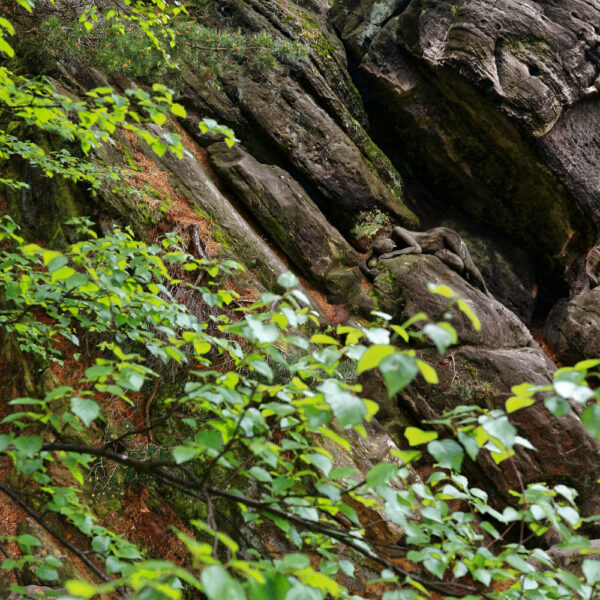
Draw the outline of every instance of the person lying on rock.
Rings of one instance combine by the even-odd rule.
[[[380,273],[378,269],[369,266],[369,262],[374,258],[378,259],[387,259],[406,254],[431,254],[436,256],[451,268],[460,274],[463,278],[488,296],[492,297],[487,288],[480,272],[473,262],[466,244],[458,233],[448,228],[442,227],[437,227],[424,232],[413,232],[397,225],[392,230],[389,237],[375,239],[365,258],[362,270],[372,280]]]

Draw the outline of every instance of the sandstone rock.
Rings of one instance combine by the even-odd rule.
[[[63,582],[69,579],[82,579],[82,574],[67,554],[64,548],[60,547],[46,531],[35,521],[29,518],[24,518],[18,525],[17,531],[19,535],[26,534],[33,535],[41,542],[41,546],[33,548],[33,554],[38,558],[43,558],[47,556],[51,556],[59,559],[62,563],[62,567],[57,569],[59,577],[59,581]],[[23,569],[23,580],[26,585],[44,585],[30,568]]]
[[[374,3],[357,1],[332,9],[332,20],[359,62],[366,88],[374,98],[370,107],[390,148],[417,168],[433,188],[482,222],[495,223],[507,234],[548,259],[546,266],[556,267],[555,258],[573,256],[587,248],[594,233],[584,214],[599,224],[600,147],[596,140],[600,115],[597,95],[586,97],[586,90],[598,75],[600,8],[583,0],[570,0],[559,4],[509,0],[469,0],[457,4],[449,0],[413,0],[402,4],[387,0]]]
[[[403,205],[401,188],[391,190],[378,175],[373,166],[351,139],[316,101],[296,82],[279,74],[273,74],[268,78],[244,78],[232,92],[235,103],[248,115],[261,131],[298,172],[307,179],[324,200],[324,205],[329,215],[334,215],[348,229],[352,221],[352,214],[364,210],[380,209],[390,213],[403,223],[414,225],[417,218]]]
[[[445,283],[467,301],[480,319],[482,326],[479,332],[475,331],[467,317],[455,309],[451,309],[452,317],[451,322],[455,328],[461,343],[487,346],[493,348],[505,348],[530,346],[534,344],[530,334],[521,321],[499,302],[492,300],[466,282],[460,275],[450,269],[436,257],[431,255],[405,255],[390,259],[378,260],[377,267],[382,273],[375,279],[373,291],[381,310],[392,315],[395,321],[400,322],[419,312],[425,312],[432,320],[442,320],[448,309],[448,300],[428,291],[427,284]]]
[[[249,31],[268,31],[278,38],[302,39],[309,49],[310,62],[291,62],[277,71],[265,73],[244,66],[243,74],[221,74],[222,90],[209,89],[192,74],[186,75],[185,101],[191,115],[198,119],[210,115],[232,126],[254,156],[260,161],[279,165],[311,187],[319,198],[321,208],[348,235],[351,230],[355,211],[379,209],[391,214],[400,222],[414,228],[419,221],[404,203],[402,180],[390,161],[368,136],[365,130],[367,121],[359,96],[349,75],[342,46],[322,19],[323,6],[313,5],[314,14],[292,2],[227,0],[219,8],[217,21]]]
[[[557,354],[560,361],[566,364],[572,364],[583,359],[600,357],[600,286],[570,299],[563,299],[558,302],[548,316],[544,330],[544,335]]]
[[[420,255],[407,255],[378,261],[377,266],[382,272],[375,280],[374,293],[381,309],[390,313],[398,323],[422,310],[434,320],[443,319],[446,312],[452,313],[451,322],[457,331],[460,346],[442,357],[434,350],[424,350],[420,355],[436,368],[440,381],[439,385],[431,386],[419,378],[402,392],[396,404],[388,400],[379,383],[371,376],[363,382],[371,397],[379,398],[382,408],[380,418],[399,444],[406,443],[401,432],[411,421],[415,424],[438,419],[446,411],[460,405],[479,405],[488,409],[503,408],[513,386],[526,382],[548,386],[556,367],[545,355],[516,316],[499,303],[484,296],[434,256]],[[529,440],[538,451],[518,450],[516,464],[524,482],[544,481],[551,485],[565,483],[579,490],[582,509],[585,514],[595,514],[600,508],[600,489],[596,484],[600,469],[597,457],[600,445],[587,433],[574,411],[560,419],[555,419],[540,402],[510,417],[521,436]],[[483,451],[478,458],[477,465],[465,464],[465,472],[475,481],[491,493],[492,502],[499,505],[514,501],[508,490],[519,488],[519,480],[510,462],[506,461],[498,465]],[[428,291],[426,283],[445,283],[461,295],[481,319],[481,332],[475,332],[467,318],[447,308],[447,300]]]
[[[416,422],[436,419],[445,411],[459,405],[479,405],[485,408],[503,408],[513,386],[525,382],[542,385],[550,384],[555,367],[539,348],[492,349],[472,346],[464,346],[452,351],[443,361],[434,351],[428,351],[422,356],[438,367],[439,386],[428,385],[419,380],[402,392],[398,406],[401,411],[408,412]],[[516,464],[525,484],[536,481],[543,481],[550,485],[562,483],[578,489],[580,506],[585,515],[596,514],[600,508],[600,489],[596,482],[600,473],[600,465],[597,460],[600,444],[587,433],[578,417],[573,411],[560,419],[554,418],[541,402],[511,415],[511,422],[517,427],[519,434],[533,444],[537,451],[518,450]],[[519,489],[520,483],[509,460],[496,465],[486,452],[481,452],[476,466],[466,459],[465,472],[492,494],[492,499],[500,504],[515,501],[508,492],[512,489]]]
[[[208,147],[213,163],[219,174],[235,192],[239,200],[245,205],[267,234],[301,271],[306,277],[326,289],[335,301],[343,302],[362,292],[362,281],[358,268],[360,257],[342,236],[328,221],[304,190],[287,172],[276,166],[263,165],[239,147],[229,149],[222,143]]]
[[[227,240],[234,252],[248,269],[255,270],[259,279],[268,289],[277,289],[276,279],[280,274],[289,271],[289,267],[248,223],[225,196],[221,193],[204,168],[196,158],[190,155],[179,159],[171,153],[166,153],[160,158],[153,157],[171,176],[174,184],[190,201],[193,205],[203,211],[220,226],[221,231],[226,232]],[[153,126],[153,131],[160,134],[161,129]],[[310,298],[307,290],[300,286],[305,295]],[[312,309],[318,310],[313,304]]]

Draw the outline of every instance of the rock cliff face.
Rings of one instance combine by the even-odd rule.
[[[448,406],[463,402],[502,406],[512,385],[526,381],[546,385],[556,368],[526,328],[534,315],[538,328],[559,296],[566,296],[551,312],[544,332],[564,362],[599,354],[600,300],[583,258],[594,244],[600,222],[600,96],[593,85],[600,72],[600,5],[584,1],[480,0],[316,0],[226,0],[197,9],[204,22],[249,32],[266,31],[282,39],[301,39],[309,47],[309,61],[286,61],[278,70],[265,72],[245,65],[209,86],[188,69],[182,72],[180,96],[189,114],[185,126],[191,137],[190,155],[181,160],[167,154],[153,161],[175,191],[214,223],[231,255],[252,268],[264,286],[273,286],[278,274],[291,267],[306,281],[305,291],[316,290],[327,298],[319,304],[325,321],[333,305],[344,305],[336,314],[365,316],[374,308],[387,312],[398,322],[421,311],[441,320],[446,302],[426,292],[426,283],[446,283],[463,296],[482,320],[482,332],[476,332],[457,314],[452,317],[461,342],[445,360],[426,347],[422,353],[440,371],[441,384],[435,388],[416,385],[391,403],[382,401],[382,420],[393,438],[398,424],[436,418]],[[573,413],[559,422],[537,408],[524,414],[517,427],[540,451],[520,457],[526,480],[564,481],[579,489],[588,512],[600,511],[600,490],[592,485],[600,473],[599,447]],[[373,238],[397,223],[418,230],[420,223],[460,229],[496,300],[490,300],[435,257],[411,255],[378,261],[381,272],[372,288],[359,269],[362,253]],[[502,503],[512,501],[507,491],[516,485],[512,473],[490,462],[478,464],[479,476]],[[207,116],[233,128],[242,144],[231,150],[198,132],[197,122]],[[52,75],[74,94],[81,94],[84,82],[100,76],[79,65],[59,64]],[[105,204],[94,209],[122,222],[131,219],[131,212],[105,193]],[[16,213],[29,214],[30,196],[14,195],[8,198]],[[108,74],[108,84],[122,86],[130,83]]]
[[[393,150],[416,165],[452,205],[459,205],[480,221],[497,227],[550,262],[568,259],[591,242],[598,219],[597,145],[592,139],[597,135],[598,101],[593,84],[599,73],[598,39],[599,7],[586,2],[509,2],[416,0],[409,2],[390,1],[341,3],[332,10],[332,20],[348,45],[371,96],[370,103],[386,129],[386,135],[399,141]]]

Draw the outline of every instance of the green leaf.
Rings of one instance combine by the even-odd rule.
[[[110,536],[102,536],[98,535],[100,536],[95,536],[92,540],[91,545],[93,550],[100,553],[104,553],[108,551],[110,544]]]
[[[106,560],[106,568],[107,574],[120,573],[123,568],[127,566],[127,563],[120,561],[114,556],[109,556]]]
[[[337,467],[332,470],[329,476],[331,480],[335,480],[353,477],[356,472],[356,468],[348,465],[346,466]]]
[[[259,318],[253,315],[246,315],[246,322],[259,343],[264,344],[270,344],[276,341],[280,335],[279,329],[272,325],[263,323]]]
[[[16,449],[22,453],[28,458],[32,458],[41,450],[42,446],[42,439],[38,436],[22,436],[15,439],[13,443]]]
[[[11,443],[12,439],[12,435],[6,434],[0,434],[0,452],[4,451],[9,445]]]
[[[474,574],[474,580],[483,583],[486,587],[490,585],[492,577],[490,571],[486,569],[481,568],[475,570]]]
[[[277,282],[281,287],[288,289],[298,286],[300,283],[299,279],[291,272],[287,272],[283,273],[278,277]]]
[[[508,451],[513,447],[517,433],[515,427],[511,424],[506,415],[501,415],[494,418],[490,417],[486,419],[481,419],[481,425],[486,433],[491,437],[496,439],[503,445],[504,449]]]
[[[574,368],[577,370],[587,370],[595,367],[599,365],[600,365],[600,359],[587,359],[577,363]]]
[[[186,112],[184,107],[180,104],[176,103],[172,103],[170,107],[171,113],[176,116],[183,118],[187,117],[186,116]]]
[[[246,600],[246,596],[241,585],[237,580],[233,579],[221,565],[210,565],[202,570],[200,577],[205,593],[209,600]]]
[[[72,412],[81,419],[81,420],[87,427],[100,415],[100,408],[97,403],[93,400],[85,398],[73,397],[70,403]]]
[[[0,53],[2,53],[6,54],[9,58],[13,58],[15,54],[14,50],[10,44],[1,36],[0,37]]]
[[[438,435],[435,431],[425,431],[415,427],[407,427],[404,432],[404,434],[408,441],[410,446],[415,446],[427,443],[433,440],[437,439]]]
[[[457,296],[456,292],[448,286],[444,284],[431,284],[431,283],[426,286],[430,292],[441,296],[445,298],[449,299],[453,298]]]
[[[401,464],[407,465],[414,461],[418,460],[422,454],[419,450],[407,450],[391,449],[390,453],[401,462]]]
[[[476,439],[472,436],[467,434],[462,431],[459,431],[458,438],[471,460],[475,461],[479,452],[479,445]]]
[[[63,255],[58,254],[49,260],[47,264],[49,273],[53,273],[64,266],[68,264],[68,259]],[[44,255],[44,262],[46,258]]]
[[[64,281],[65,289],[69,291],[76,288],[80,288],[80,290],[90,283],[90,279],[87,275],[79,273],[75,273]]]
[[[419,371],[416,358],[407,354],[395,352],[383,358],[379,363],[379,368],[383,376],[387,391],[390,398],[411,383]]]
[[[254,466],[248,471],[252,476],[259,481],[264,482],[272,482],[273,480],[272,476],[264,469],[258,466]]]
[[[80,580],[70,580],[65,583],[65,586],[69,594],[75,596],[82,597],[86,599],[91,598],[96,592],[96,586],[86,581]]]
[[[112,365],[104,365],[98,364],[88,368],[85,372],[85,376],[89,379],[94,379],[107,376],[113,373],[115,369]]]
[[[523,573],[535,573],[535,568],[520,556],[516,554],[508,554],[505,558],[506,562],[511,566]]]
[[[595,403],[586,408],[582,414],[581,419],[585,427],[596,439],[600,440],[600,406]]]
[[[177,464],[181,464],[190,460],[194,459],[197,455],[197,451],[195,448],[187,446],[178,446],[173,449],[172,453],[175,461]]]
[[[367,472],[366,479],[367,486],[374,488],[388,483],[392,481],[398,476],[399,468],[394,464],[386,462],[381,462],[373,467]]]
[[[302,585],[295,582],[294,586],[289,589],[285,596],[285,600],[323,600],[323,595],[321,591],[309,585]]]
[[[248,363],[255,371],[255,372],[259,373],[265,377],[270,381],[272,381],[274,376],[273,372],[270,366],[261,358],[260,360],[253,360]]]
[[[153,151],[158,157],[162,157],[168,149],[168,146],[164,143],[157,140],[153,144],[152,142],[151,147]]]
[[[468,303],[462,299],[460,299],[457,304],[459,309],[469,318],[473,327],[476,331],[481,331],[481,322],[477,315],[474,312]]]
[[[331,407],[340,427],[345,428],[358,424],[367,416],[368,410],[363,401],[357,397],[343,389],[336,380],[327,380],[317,388],[323,393],[326,401]]]
[[[36,576],[45,581],[58,581],[59,577],[58,572],[53,568],[47,565],[41,564],[35,571]]]
[[[419,359],[417,362],[418,367],[423,377],[427,383],[434,385],[438,383],[438,378],[437,373],[433,367],[426,362]]]
[[[551,396],[544,399],[544,403],[546,407],[555,417],[559,418],[568,414],[571,410],[571,406],[569,402],[563,398],[559,396]]]
[[[596,560],[584,559],[582,566],[582,570],[588,584],[592,586],[599,582],[600,582],[600,561]]]
[[[423,329],[423,333],[429,337],[434,343],[439,353],[443,354],[449,346],[457,342],[456,334],[453,329],[451,330],[441,324],[437,324],[427,323]]]
[[[390,345],[372,345],[364,352],[357,365],[357,370],[358,374],[377,367],[384,358],[396,352],[396,348]]]
[[[49,565],[56,568],[60,568],[64,565],[63,564],[58,558],[49,555],[44,558],[45,562]]]
[[[322,334],[315,334],[310,338],[310,342],[316,344],[328,344],[339,345],[339,342],[334,338],[328,335]]]
[[[534,399],[521,397],[517,396],[513,396],[507,400],[505,405],[507,413],[512,413],[524,408],[531,406],[536,403]]]
[[[51,278],[51,283],[55,283],[59,281],[64,281],[68,279],[77,272],[72,268],[67,266],[63,266],[52,273]]]
[[[298,553],[290,553],[283,558],[281,565],[284,568],[290,570],[300,570],[308,568],[310,565],[310,559],[307,555]]]
[[[452,469],[457,472],[460,472],[464,454],[462,447],[459,443],[452,439],[445,439],[440,441],[436,440],[430,442],[427,447],[428,452],[435,458],[440,467]]]
[[[351,562],[347,560],[343,559],[338,562],[340,568],[343,573],[350,577],[354,577],[354,572],[355,568],[352,562]]]
[[[578,385],[574,382],[568,381],[555,380],[553,386],[557,394],[564,398],[570,398],[583,405],[588,400],[594,396],[594,392],[586,385]]]
[[[158,112],[154,112],[151,116],[151,117],[153,121],[156,125],[161,126],[165,123],[166,119],[166,115],[164,113]]]
[[[303,458],[323,472],[324,476],[328,477],[331,471],[333,464],[330,458],[324,454],[320,453],[314,453],[312,454],[303,455]]]
[[[31,547],[39,547],[43,545],[38,538],[32,535],[28,534],[24,534],[17,537],[17,542],[24,551],[28,553]]]
[[[4,560],[1,567],[0,568],[4,570],[10,570],[14,569],[18,567],[18,563],[13,559],[11,558],[7,558],[9,559]]]
[[[133,369],[125,369],[117,374],[114,375],[119,384],[128,389],[137,392],[141,389],[146,379],[143,373],[141,373]],[[174,350],[168,346],[166,349],[167,354],[173,358],[179,358],[179,355],[174,355],[168,350]]]
[[[290,584],[285,576],[265,571],[260,582],[254,577],[249,578],[247,585],[248,585],[249,596],[251,600],[286,600],[286,594],[290,587]]]

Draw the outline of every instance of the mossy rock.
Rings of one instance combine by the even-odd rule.
[[[68,555],[65,549],[58,545],[42,526],[30,518],[26,518],[18,523],[17,531],[19,535],[28,534],[34,536],[41,542],[41,546],[33,548],[33,555],[37,558],[43,558],[50,556],[57,558],[62,562],[62,567],[56,569],[58,572],[60,582],[64,582],[70,579],[84,579],[83,575]],[[31,568],[25,567],[22,572],[23,581],[27,585],[44,585],[44,582],[39,579]]]

